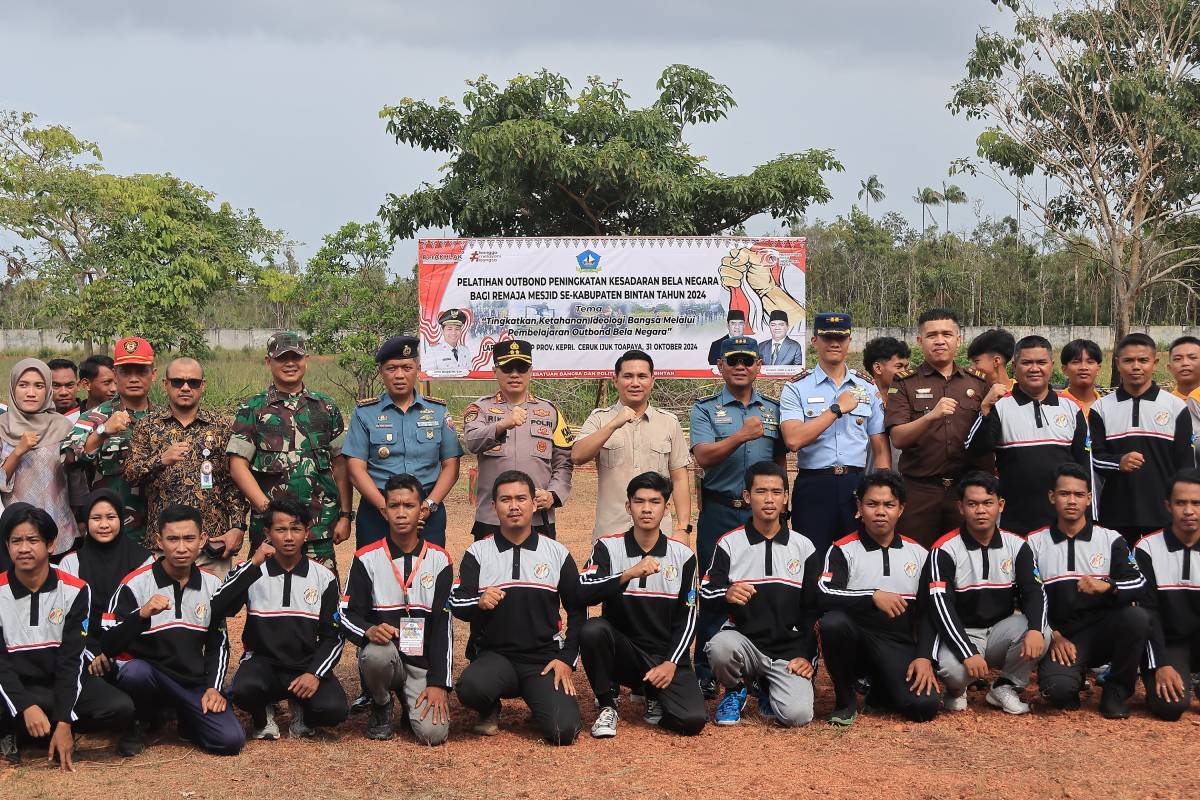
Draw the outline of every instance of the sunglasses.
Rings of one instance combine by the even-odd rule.
[[[529,372],[531,368],[531,364],[522,361],[514,362],[499,366],[499,369],[506,374],[511,374],[515,372],[522,374]]]
[[[725,359],[727,365],[733,367],[743,367],[750,368],[756,363],[757,358],[741,354],[732,354]]]
[[[177,390],[182,389],[185,385],[189,388],[196,390],[200,389],[204,383],[204,378],[167,378],[167,381],[172,388]]]

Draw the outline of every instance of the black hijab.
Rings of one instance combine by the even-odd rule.
[[[92,605],[106,607],[111,597],[124,577],[144,563],[152,555],[148,550],[125,535],[123,529],[125,511],[124,504],[116,493],[107,489],[98,489],[88,494],[84,504],[84,533],[77,554],[79,562],[79,577],[89,585],[92,595]],[[117,513],[119,524],[118,534],[111,542],[101,543],[86,533],[88,520],[93,507],[100,502],[108,502]]]
[[[19,512],[34,508],[31,504],[22,502],[14,502],[5,508],[0,517],[0,572],[5,572],[11,569],[13,565],[8,552],[7,542],[9,534],[15,525],[15,520]]]

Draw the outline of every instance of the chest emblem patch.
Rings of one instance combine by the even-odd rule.
[[[801,568],[801,563],[799,559],[791,559],[787,564],[787,569],[790,574],[794,575],[798,574]]]
[[[666,581],[673,582],[677,580],[678,572],[676,565],[672,564],[666,564],[663,568],[663,575]]]
[[[197,604],[194,610],[194,616],[198,621],[205,621],[208,610],[208,606],[202,602]]]
[[[1066,427],[1068,422],[1068,417],[1064,414],[1060,414],[1055,417],[1054,421],[1056,426],[1061,427]]]
[[[1003,574],[1007,575],[1011,575],[1013,571],[1013,563],[1011,559],[1004,559],[1000,565],[1000,569]]]
[[[434,578],[433,574],[429,573],[425,573],[421,578],[421,584],[424,588],[429,589],[433,587],[434,583]]]
[[[51,610],[48,615],[47,618],[49,622],[56,625],[63,621],[64,615],[64,610],[60,607],[56,607]]]
[[[910,561],[905,564],[904,570],[906,575],[910,577],[914,577],[917,575],[918,569],[916,562]]]
[[[1103,553],[1097,552],[1092,555],[1089,559],[1089,564],[1094,568],[1099,568],[1103,566],[1106,560]]]
[[[544,562],[540,562],[535,566],[534,573],[535,576],[540,579],[545,579],[550,573],[549,565]]]
[[[310,606],[315,606],[318,599],[318,593],[315,587],[310,586],[305,591],[303,596],[306,603]]]
[[[1170,413],[1164,409],[1155,414],[1154,419],[1157,424],[1164,425],[1168,423],[1170,419]]]

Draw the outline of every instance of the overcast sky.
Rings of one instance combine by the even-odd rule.
[[[439,96],[461,97],[464,79],[485,73],[499,82],[545,67],[565,74],[579,87],[589,73],[621,81],[638,106],[654,100],[654,83],[664,66],[679,62],[703,68],[730,86],[738,105],[727,121],[691,129],[687,139],[719,172],[741,172],[784,152],[833,147],[847,171],[827,177],[835,199],[809,215],[830,220],[855,202],[860,179],[878,173],[888,196],[878,209],[900,211],[916,224],[921,210],[910,200],[918,185],[941,186],[952,158],[972,154],[979,125],[951,116],[945,107],[979,27],[1008,23],[989,0],[875,0],[803,1],[542,3],[525,0],[470,3],[283,0],[7,0],[0,7],[0,41],[6,67],[0,107],[36,113],[100,144],[108,169],[118,172],[170,172],[207,187],[238,207],[254,207],[267,223],[303,243],[299,253],[307,258],[325,235],[346,221],[372,219],[387,192],[408,192],[424,180],[435,181],[441,158],[394,144],[377,115],[380,107],[406,96],[436,101]],[[985,178],[955,178],[992,215],[1012,213],[1012,199]],[[974,213],[969,205],[952,210],[952,228],[970,227]],[[396,262],[411,265],[416,245],[401,242]],[[765,219],[749,233],[779,230]]]

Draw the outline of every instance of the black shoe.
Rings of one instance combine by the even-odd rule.
[[[1116,686],[1110,682],[1106,682],[1099,705],[1100,712],[1105,719],[1124,719],[1130,717],[1130,711],[1124,690]]]
[[[707,700],[717,699],[719,693],[719,689],[715,678],[699,679],[699,684],[703,697]]]
[[[131,757],[141,754],[145,749],[145,735],[143,723],[135,720],[120,737],[116,745],[116,752],[123,757]]]
[[[371,703],[367,729],[366,734],[367,738],[374,740],[387,740],[393,737],[392,715],[393,701],[389,700],[388,704],[382,705]]]
[[[369,693],[363,692],[350,703],[349,710],[351,714],[361,713],[367,710],[371,707],[372,703]]]
[[[855,690],[858,695],[868,695],[872,686],[870,677],[860,677],[855,682]]]

